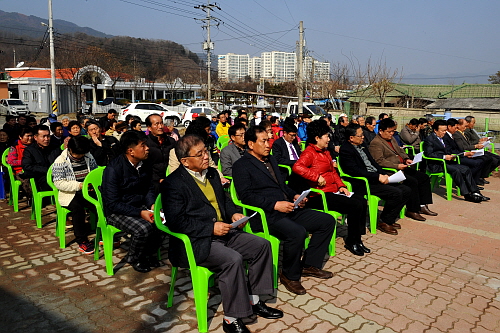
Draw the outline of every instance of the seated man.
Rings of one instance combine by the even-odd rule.
[[[205,267],[218,274],[219,284],[225,316],[223,326],[224,332],[249,332],[240,318],[248,317],[253,313],[269,319],[281,318],[284,314],[279,310],[267,307],[259,298],[258,294],[273,294],[272,252],[269,242],[262,238],[241,231],[242,225],[235,230],[231,224],[244,216],[238,213],[233,203],[225,196],[217,170],[209,167],[208,152],[201,137],[193,135],[186,135],[178,141],[175,150],[176,155],[182,165],[160,184],[163,208],[165,212],[165,222],[172,231],[186,234],[191,240],[195,258],[198,265]],[[183,243],[175,237],[170,237],[169,256],[174,266],[189,267]],[[248,271],[248,285],[246,279],[246,271]],[[245,267],[244,261],[249,265]]]
[[[481,194],[476,184],[473,179],[472,173],[470,168],[464,165],[460,165],[455,161],[456,155],[452,154],[450,146],[445,144],[443,139],[446,134],[447,128],[447,122],[444,120],[436,120],[432,126],[435,132],[425,138],[423,148],[425,156],[442,159],[446,161],[447,170],[450,174],[455,184],[459,186],[461,193],[467,201],[478,203],[489,199]],[[442,163],[437,161],[427,160],[427,169],[432,172],[442,172],[443,170]]]
[[[369,150],[373,158],[381,167],[390,168],[398,170],[402,170],[406,178],[402,183],[411,189],[411,196],[407,202],[407,207],[406,216],[419,221],[425,221],[425,218],[419,214],[424,214],[436,217],[437,213],[431,212],[427,205],[432,204],[432,193],[430,183],[430,178],[426,174],[408,166],[413,162],[403,150],[396,143],[393,136],[396,126],[395,122],[389,118],[384,118],[379,123],[379,133],[372,141],[370,145]]]
[[[36,186],[38,191],[50,191],[51,189],[47,183],[46,178],[49,167],[55,160],[61,152],[60,148],[56,147],[50,146],[50,134],[49,127],[43,125],[39,125],[34,128],[33,132],[34,136],[33,135],[34,142],[26,147],[23,154],[22,163],[22,170],[23,168],[25,178],[34,178]]]
[[[132,235],[127,261],[136,271],[144,273],[150,271],[152,267],[159,267],[160,264],[154,257],[162,241],[161,235],[155,226],[151,216],[151,212],[155,199],[154,187],[152,181],[152,174],[151,167],[146,161],[150,150],[146,144],[147,137],[143,132],[133,131],[127,131],[121,138],[123,153],[110,162],[104,171],[102,183],[102,195],[104,212],[107,219],[107,223]]]
[[[373,158],[363,142],[364,138],[363,131],[358,124],[351,124],[345,128],[346,142],[340,147],[339,162],[343,170],[351,176],[363,177],[367,178],[370,188],[371,194],[377,196],[386,201],[384,207],[377,225],[377,229],[383,232],[393,235],[398,235],[397,229],[401,228],[400,224],[395,222],[400,212],[410,197],[411,193],[411,189],[405,185],[401,184],[389,184],[388,175]],[[366,192],[365,185],[357,182],[349,180],[353,185],[353,192]]]
[[[222,172],[224,176],[232,177],[232,167],[235,162],[245,153],[246,149],[244,136],[245,134],[245,125],[240,123],[236,125],[231,126],[228,131],[228,134],[231,139],[231,143],[222,149],[220,156],[220,160],[222,168]]]
[[[90,152],[99,166],[106,166],[115,158],[121,154],[121,147],[119,141],[115,137],[111,136],[101,135],[101,129],[99,123],[94,120],[89,120],[86,124],[86,130],[88,134],[90,141]]]
[[[238,195],[243,203],[262,208],[265,212],[270,233],[282,241],[283,249],[282,271],[280,275],[281,282],[290,292],[301,295],[307,292],[300,282],[301,276],[311,276],[325,279],[333,277],[332,273],[321,269],[336,223],[332,216],[324,213],[307,209],[303,209],[306,199],[301,202],[298,209],[295,209],[293,202],[299,197],[297,193],[286,186],[274,157],[270,155],[269,138],[265,129],[260,126],[255,126],[246,131],[245,138],[248,148],[247,153],[233,165],[233,179]],[[312,233],[312,237],[301,261],[304,244],[307,233]],[[253,230],[261,231],[263,226],[257,221],[251,221]]]
[[[463,154],[463,156],[460,156],[460,164],[468,166],[471,170],[473,178],[477,186],[484,185],[484,179],[482,176],[488,176],[488,172],[490,168],[492,160],[486,161],[482,159],[477,157],[473,157],[474,153],[472,152],[466,152],[460,148],[454,140],[453,135],[457,132],[458,128],[458,122],[455,118],[450,118],[446,121],[447,123],[447,132],[443,139],[445,145],[451,147],[451,154]],[[483,188],[479,188],[480,190]],[[489,162],[486,164],[484,163]]]
[[[362,130],[364,137],[364,144],[368,147],[373,139],[374,139],[376,135],[375,128],[377,127],[378,123],[374,117],[370,116],[366,118],[366,123],[365,128],[362,129]]]
[[[283,136],[275,141],[272,149],[272,153],[278,164],[286,165],[292,167],[299,158],[301,153],[301,150],[297,140],[297,128],[294,126],[289,124],[285,124],[283,128]],[[287,178],[288,174],[285,169],[281,169],[283,178]]]

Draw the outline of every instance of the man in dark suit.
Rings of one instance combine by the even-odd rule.
[[[301,153],[301,150],[297,140],[297,127],[287,124],[285,124],[283,128],[283,136],[275,141],[272,149],[272,153],[276,160],[278,164],[286,165],[292,167],[299,158]],[[287,170],[281,168],[280,170],[282,175],[284,179],[288,178]]]
[[[172,231],[185,234],[190,238],[197,264],[217,273],[225,316],[223,326],[224,332],[249,332],[240,318],[246,317],[254,313],[265,318],[274,319],[283,317],[283,313],[279,310],[268,307],[259,298],[259,294],[273,294],[272,259],[270,243],[263,238],[246,233],[241,230],[242,225],[238,228],[232,228],[231,224],[244,216],[238,213],[233,203],[226,198],[216,169],[209,167],[208,152],[201,138],[194,135],[186,135],[178,141],[175,150],[176,156],[182,164],[161,183],[162,203],[165,213],[165,222]],[[174,237],[170,237],[169,258],[174,266],[188,267],[187,257],[182,242]],[[246,278],[246,271],[248,271],[248,285]],[[244,261],[249,265],[246,269]]]
[[[325,255],[335,228],[335,220],[328,214],[308,209],[302,209],[307,199],[302,200],[297,210],[293,202],[300,196],[286,185],[281,175],[276,160],[273,155],[269,155],[270,148],[268,135],[263,127],[255,126],[247,130],[245,137],[248,147],[247,153],[233,165],[233,179],[238,195],[243,203],[262,208],[266,214],[267,221],[270,234],[280,239],[283,247],[282,271],[280,275],[281,282],[287,289],[293,293],[301,295],[307,292],[300,282],[301,276],[311,276],[325,279],[333,277],[332,273],[321,269]],[[312,237],[301,261],[304,244],[307,233],[311,233]],[[262,231],[262,225],[256,221],[251,221],[253,230]]]
[[[246,129],[245,125],[243,123],[239,123],[232,126],[228,129],[228,134],[231,139],[231,143],[222,149],[220,156],[220,160],[222,168],[222,172],[224,176],[232,177],[232,167],[235,162],[245,153],[246,149],[244,137]]]
[[[401,184],[389,184],[389,177],[387,174],[373,158],[364,143],[364,137],[362,128],[357,124],[351,124],[345,129],[346,141],[341,147],[339,157],[339,161],[343,171],[347,173],[351,176],[368,178],[371,194],[377,196],[386,201],[384,207],[377,225],[377,229],[383,232],[393,235],[397,235],[401,225],[396,222],[400,212],[411,195],[411,190],[408,186]],[[365,185],[357,186],[358,182],[353,182],[353,192],[365,192]]]
[[[448,173],[452,176],[453,180],[460,188],[462,194],[467,201],[478,203],[489,199],[481,194],[476,184],[473,179],[472,173],[470,168],[464,165],[457,164],[455,155],[451,152],[451,147],[445,143],[443,139],[446,134],[447,128],[447,122],[444,120],[436,120],[432,126],[434,132],[425,138],[423,147],[425,156],[435,158],[444,159],[446,163]],[[431,160],[427,160],[427,169],[432,172],[442,172],[443,170],[442,164],[443,163]]]
[[[471,157],[475,154],[472,152],[466,152],[458,146],[453,137],[453,135],[457,132],[458,128],[458,122],[455,118],[451,118],[447,120],[447,132],[443,139],[444,143],[451,148],[451,152],[454,154],[463,154],[460,159],[460,164],[468,166],[471,170],[476,185],[484,185],[484,180],[481,175],[485,174],[489,170],[490,164],[485,165],[485,161],[483,159],[476,157]]]

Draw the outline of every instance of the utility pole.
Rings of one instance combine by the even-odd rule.
[[[16,52],[14,48],[13,50],[14,66],[12,67],[16,67],[17,66],[16,57]]]
[[[299,26],[299,37],[297,57],[297,85],[298,107],[298,112],[299,114],[303,112],[303,99],[304,95],[303,86],[303,56],[304,40],[304,36],[303,21],[300,21]]]
[[[55,72],[55,63],[53,29],[52,1],[53,0],[48,0],[49,20],[49,26],[50,48],[50,54],[51,76],[51,85],[52,107],[52,113],[57,115],[58,111],[57,102],[57,96]]]
[[[215,3],[211,5],[209,0],[208,0],[206,5],[199,5],[194,7],[195,9],[199,9],[203,10],[206,14],[206,18],[202,19],[196,19],[204,22],[205,24],[201,27],[207,29],[207,40],[203,44],[203,48],[207,53],[207,99],[210,106],[211,100],[211,52],[214,48],[214,44],[211,40],[210,35],[211,22],[212,20],[216,22],[216,26],[218,26],[220,20],[216,18],[211,16],[211,11],[213,8],[222,9]]]

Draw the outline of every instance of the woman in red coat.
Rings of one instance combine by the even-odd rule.
[[[307,127],[307,146],[300,156],[299,160],[293,165],[293,172],[308,180],[311,187],[319,189],[325,192],[328,209],[344,214],[348,215],[348,235],[345,240],[345,247],[351,252],[356,255],[362,256],[366,253],[370,253],[370,249],[366,248],[361,239],[361,235],[366,234],[366,218],[367,204],[361,193],[357,193],[351,194],[344,183],[342,181],[335,168],[330,154],[327,148],[330,140],[329,135],[330,130],[327,124],[324,120],[317,120],[310,123]],[[314,193],[309,199],[307,204],[309,208],[318,209],[323,209],[322,200],[320,195]]]

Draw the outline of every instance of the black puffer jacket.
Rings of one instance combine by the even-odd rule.
[[[161,145],[157,137],[150,133],[147,137],[146,143],[149,148],[149,152],[148,163],[152,164],[153,171],[152,180],[155,185],[155,189],[158,190],[160,180],[166,178],[166,170],[168,166],[169,162],[169,158],[170,150],[174,147],[175,143],[174,139],[166,135],[162,135],[163,141]]]
[[[146,160],[138,170],[133,166],[124,154],[122,154],[110,162],[104,171],[101,190],[105,215],[108,216],[114,213],[128,216],[139,217],[144,205],[149,209],[154,203],[155,199],[155,195],[151,180],[151,166]]]

